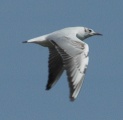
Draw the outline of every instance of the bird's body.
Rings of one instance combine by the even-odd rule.
[[[83,41],[84,39],[94,35],[102,35],[100,34],[95,32],[91,29],[89,29],[85,27],[68,27],[70,28],[65,28],[51,33],[49,34],[44,35],[40,37],[35,38],[27,41],[24,41],[24,43],[36,43],[49,48],[50,55],[49,56],[49,73],[48,82],[46,88],[46,90],[48,90],[55,84],[62,74],[65,69],[67,74],[70,90],[70,99],[71,101],[75,100],[81,88],[84,78],[85,74],[89,59],[88,55],[89,49],[88,45],[84,42]]]

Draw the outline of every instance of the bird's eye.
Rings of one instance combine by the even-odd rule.
[[[91,29],[88,30],[91,34],[92,30]]]

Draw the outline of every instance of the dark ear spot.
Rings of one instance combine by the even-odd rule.
[[[86,28],[84,28],[84,31],[87,32]]]

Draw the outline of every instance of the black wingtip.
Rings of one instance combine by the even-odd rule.
[[[22,43],[27,43],[27,41],[23,41]]]
[[[51,86],[47,85],[46,88],[46,90],[50,90],[51,88]]]
[[[52,84],[47,84],[46,86],[46,90],[50,90],[52,86],[50,85]]]

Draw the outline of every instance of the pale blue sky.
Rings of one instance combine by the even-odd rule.
[[[0,0],[0,70],[0,120],[122,120],[123,118],[123,48],[123,1],[121,0],[118,1],[114,0],[110,1],[104,0],[68,0],[70,1],[62,0],[61,1],[55,0],[50,1],[48,0]],[[65,72],[56,85],[49,91],[45,91],[45,87],[47,82],[48,74],[48,49],[35,44],[22,44],[21,42],[44,34],[49,33],[62,28],[71,26],[83,26],[91,28],[98,32],[102,33],[104,35],[101,37],[92,37],[85,41],[90,46],[90,50],[89,54],[90,58],[89,64],[85,79],[80,93],[77,99],[73,102],[69,102],[69,91],[67,79]]]

